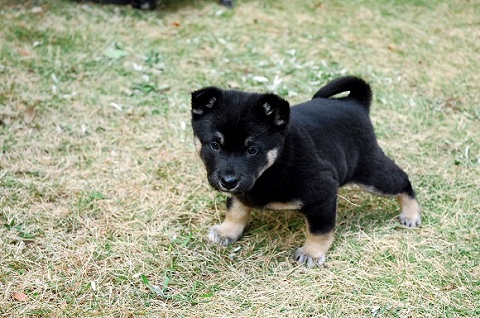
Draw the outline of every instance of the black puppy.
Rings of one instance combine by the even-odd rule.
[[[306,243],[295,252],[295,260],[310,267],[323,264],[327,250],[333,243],[338,188],[348,183],[357,184],[366,190],[380,195],[397,197],[401,205],[400,222],[410,228],[420,225],[420,209],[413,189],[406,173],[387,157],[378,145],[369,115],[369,109],[372,97],[370,86],[360,78],[349,76],[333,80],[317,92],[312,100],[290,108],[289,103],[277,95],[252,93],[208,87],[192,92],[192,124],[196,149],[205,165],[210,185],[220,191],[228,192],[232,195],[227,201],[226,221],[211,228],[209,239],[216,243],[227,245],[237,240],[242,234],[247,223],[251,208],[258,208],[299,210],[306,218],[308,226]],[[330,98],[342,92],[349,92],[348,97]]]
[[[134,8],[145,10],[153,10],[156,8],[157,4],[157,0],[89,0],[92,2],[104,4],[108,4],[125,5],[131,4]],[[233,8],[234,6],[233,0],[220,0],[219,3],[229,8]],[[84,1],[89,1],[87,0],[81,0]]]

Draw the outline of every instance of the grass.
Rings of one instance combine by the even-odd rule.
[[[34,0],[18,4],[9,0],[0,4],[0,298],[0,316],[9,317],[346,317],[475,317],[480,315],[480,145],[480,101],[477,93],[480,80],[480,6],[473,1],[237,1],[233,12],[221,7],[214,1],[166,1],[154,12],[142,12],[125,7],[103,6],[59,0]],[[295,212],[256,211],[243,239],[227,248],[213,246],[205,240],[209,227],[223,219],[225,196],[209,189],[202,166],[195,155],[189,123],[189,92],[209,84],[258,91],[274,91],[295,103],[307,99],[326,81],[342,74],[357,74],[367,79],[376,91],[372,115],[382,147],[408,172],[416,188],[423,211],[423,226],[416,230],[405,229],[397,223],[397,202],[371,196],[353,188],[341,189],[336,240],[323,269],[305,269],[290,259],[304,238],[304,220]],[[25,293],[27,301],[15,300],[14,293]]]

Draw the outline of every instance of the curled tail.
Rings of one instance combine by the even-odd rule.
[[[351,98],[357,101],[368,111],[372,100],[372,91],[369,84],[362,79],[358,77],[352,76],[345,76],[333,80],[328,83],[323,87],[314,95],[312,99],[319,98],[329,98],[335,95],[340,93],[349,91],[349,95],[345,98]]]

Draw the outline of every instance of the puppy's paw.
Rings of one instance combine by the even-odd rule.
[[[309,268],[318,267],[322,266],[325,262],[326,257],[325,254],[321,254],[320,256],[316,257],[314,257],[310,255],[305,252],[303,247],[301,247],[297,249],[295,253],[294,258],[298,263],[303,264],[307,267]]]
[[[418,203],[415,198],[410,197],[407,195],[401,195],[399,199],[402,207],[402,211],[399,217],[401,224],[410,227],[418,227],[421,223],[421,218],[420,207]]]
[[[222,232],[222,225],[216,225],[210,229],[210,231],[208,235],[208,239],[212,242],[223,246],[227,246],[232,243],[233,243],[238,240],[238,239],[241,235],[241,233],[237,235],[228,235]]]
[[[403,213],[401,213],[399,217],[400,221],[401,224],[407,227],[411,227],[412,228],[417,227],[421,225],[421,220],[420,213],[419,213],[415,215],[407,215]]]

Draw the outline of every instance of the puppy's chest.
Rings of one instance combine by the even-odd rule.
[[[281,183],[277,180],[270,183],[266,182],[259,182],[248,192],[237,196],[239,200],[248,206],[259,208],[282,209],[278,203],[293,202],[299,201],[299,198],[295,194],[294,188],[285,183]],[[270,207],[268,206],[270,203]]]

